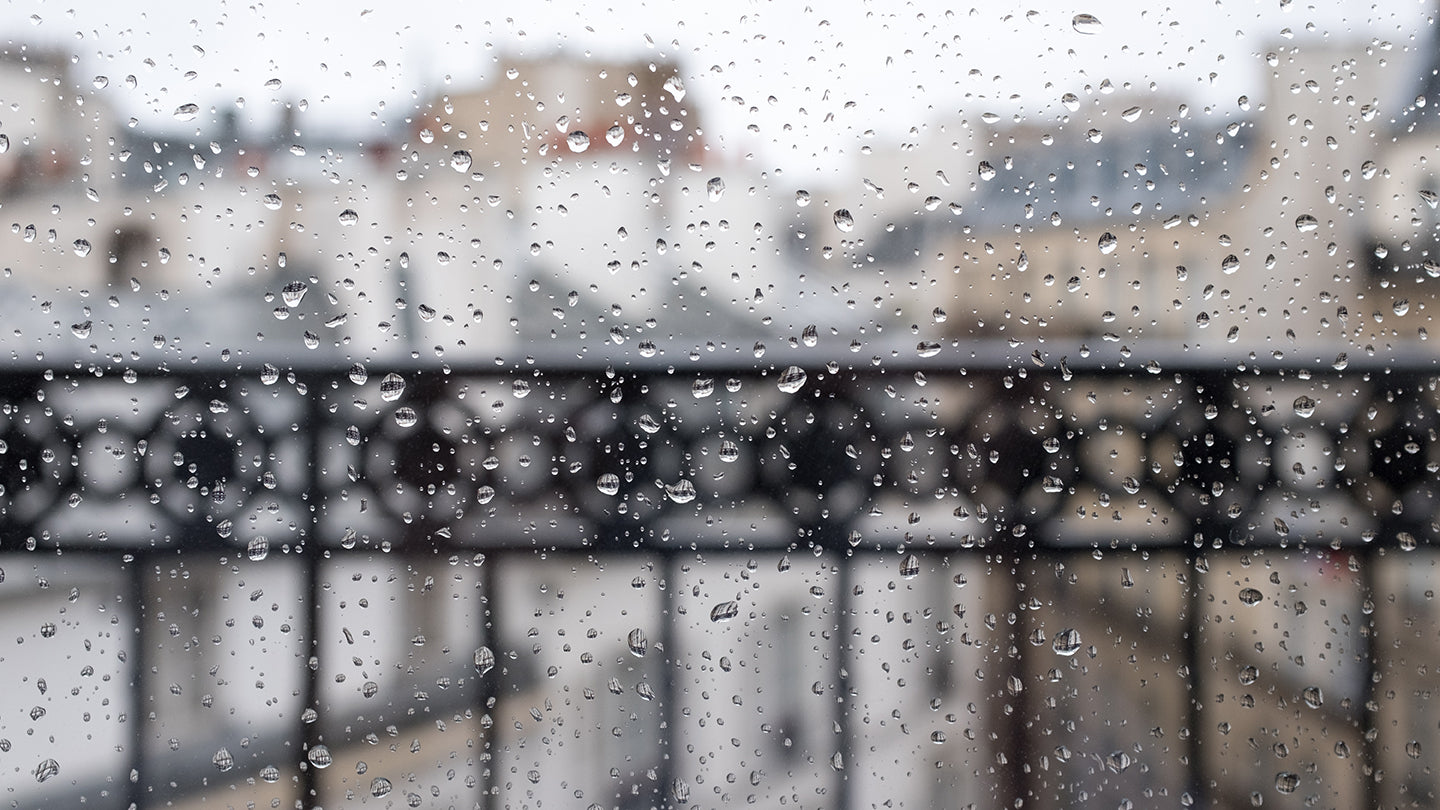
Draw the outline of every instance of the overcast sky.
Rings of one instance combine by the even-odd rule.
[[[826,163],[866,130],[902,135],[909,127],[959,116],[1052,114],[1060,96],[1104,81],[1230,113],[1239,94],[1257,95],[1263,80],[1261,52],[1293,35],[1294,43],[1391,41],[1398,68],[1429,34],[1429,0],[1320,3],[1238,0],[1163,3],[1031,1],[958,7],[948,2],[754,2],[669,4],[613,3],[607,9],[592,0],[463,5],[447,0],[363,3],[154,3],[20,0],[0,6],[0,24],[10,49],[38,41],[76,55],[82,76],[103,75],[111,81],[101,92],[122,115],[136,117],[146,128],[184,128],[170,116],[181,103],[200,104],[200,124],[213,118],[208,111],[242,104],[241,121],[249,127],[270,126],[279,101],[308,101],[300,126],[363,135],[442,89],[445,76],[459,88],[503,72],[506,55],[591,54],[595,58],[649,54],[681,61],[688,88],[711,121],[711,135],[725,146],[769,161]],[[1077,14],[1092,14],[1102,25],[1083,33],[1073,24]],[[139,80],[133,90],[122,80],[129,73]]]

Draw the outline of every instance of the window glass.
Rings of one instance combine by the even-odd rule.
[[[566,1],[523,8],[238,6],[144,9],[85,1],[66,9],[24,2],[0,10],[0,353],[0,801],[10,807],[1188,807],[1435,805],[1436,574],[1437,370],[1428,330],[1440,266],[1435,158],[1440,81],[1432,4],[1063,5],[958,8],[944,3],[604,8]]]

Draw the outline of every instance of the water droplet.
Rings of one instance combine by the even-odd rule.
[[[816,325],[812,324],[807,326],[802,330],[801,341],[806,347],[815,347],[818,343],[818,329]]]
[[[1239,600],[1244,604],[1248,606],[1253,606],[1261,602],[1264,598],[1263,594],[1255,588],[1248,587],[1243,589],[1239,592]]]
[[[317,769],[324,769],[329,767],[333,762],[333,758],[327,746],[321,744],[313,746],[308,752],[307,757],[308,761]]]
[[[1303,418],[1307,418],[1313,415],[1317,405],[1316,400],[1308,396],[1302,395],[1293,401],[1294,412],[1299,416]]]
[[[83,257],[88,256],[92,249],[91,243],[84,239],[76,239],[72,245],[73,251],[76,256]]]
[[[59,764],[57,760],[50,758],[40,762],[34,773],[35,778],[37,782],[43,783],[59,774]]]
[[[353,446],[358,446],[362,438],[361,434],[357,426],[351,425],[346,428],[345,433],[346,441]]]
[[[269,210],[279,210],[282,206],[282,201],[278,194],[271,193],[265,195],[262,199],[262,204]]]
[[[1240,262],[1237,256],[1233,254],[1229,254],[1222,260],[1221,265],[1222,272],[1226,274],[1234,274],[1238,270]]]
[[[777,382],[778,389],[785,393],[796,393],[803,387],[807,379],[806,372],[797,366],[792,365],[782,372]]]
[[[1427,189],[1423,189],[1419,191],[1419,195],[1424,202],[1432,209],[1440,205],[1440,196],[1435,191]]]
[[[1122,119],[1127,122],[1133,122],[1139,118],[1142,111],[1138,105],[1125,109],[1121,114]]]
[[[707,193],[710,201],[719,201],[724,193],[726,187],[723,179],[717,176],[710,179],[707,183]]]
[[[358,223],[359,218],[358,214],[355,210],[347,208],[340,213],[338,217],[339,223],[344,226],[352,226]]]
[[[1259,678],[1259,672],[1258,668],[1252,665],[1248,665],[1240,670],[1238,679],[1241,684],[1246,686],[1253,685]]]
[[[267,538],[263,536],[256,536],[247,543],[247,555],[251,561],[262,561],[268,556],[270,548],[270,544]]]
[[[1058,655],[1069,657],[1075,655],[1080,649],[1082,642],[1079,632],[1071,627],[1057,633],[1053,639],[1052,648]]]
[[[804,190],[796,190],[795,200],[797,207],[805,207],[809,205],[810,201],[810,195],[808,191]]]
[[[477,489],[477,502],[481,504],[487,504],[495,497],[496,491],[491,485],[483,485]]]
[[[1140,489],[1140,484],[1138,480],[1132,476],[1126,476],[1122,481],[1122,487],[1127,494],[1136,494]]]
[[[418,415],[414,408],[408,407],[401,407],[395,411],[394,418],[396,422],[400,427],[409,428],[414,426],[418,421]]]
[[[919,575],[920,569],[918,557],[913,553],[907,555],[902,559],[899,570],[900,576],[906,579],[911,579]]]
[[[619,476],[613,473],[605,473],[600,476],[597,481],[597,489],[602,493],[606,495],[613,496],[618,493],[620,486],[620,480]]]
[[[1298,217],[1295,221],[1295,226],[1298,231],[1302,233],[1311,232],[1317,230],[1319,226],[1318,220],[1312,215],[1306,214]]]
[[[395,373],[389,373],[382,380],[380,384],[380,394],[383,400],[389,402],[393,402],[399,399],[404,393],[406,386],[405,380],[399,375]]]
[[[193,103],[187,103],[179,106],[173,111],[173,117],[179,121],[190,121],[195,119],[199,111],[198,105]]]
[[[661,429],[661,425],[650,414],[646,413],[641,415],[637,421],[642,430],[649,434],[653,434],[657,432]]]
[[[89,337],[92,331],[93,325],[92,321],[88,320],[77,324],[72,324],[71,329],[72,333],[78,338],[84,339]]]
[[[848,209],[838,209],[834,212],[833,221],[836,227],[842,232],[849,232],[853,230],[854,226],[854,221],[852,216]]]
[[[676,102],[683,100],[686,93],[683,81],[679,76],[671,76],[664,82],[663,89],[672,95]]]
[[[995,177],[997,173],[992,164],[987,161],[981,161],[978,165],[978,174],[981,179],[987,181],[991,180]]]
[[[917,354],[923,358],[928,358],[937,355],[942,349],[942,345],[934,341],[921,341],[917,346]]]
[[[450,163],[452,168],[459,173],[467,172],[471,167],[473,163],[473,159],[470,153],[466,150],[457,150],[452,154]]]
[[[721,603],[715,606],[710,613],[710,618],[712,622],[718,622],[727,621],[737,616],[739,612],[739,607],[737,602],[732,600]]]
[[[1098,240],[1097,245],[1102,254],[1109,254],[1114,252],[1118,245],[1118,239],[1112,233],[1106,232]]]
[[[1126,752],[1117,750],[1112,752],[1104,758],[1107,769],[1114,773],[1121,773],[1128,769],[1133,762],[1132,758]]]
[[[582,131],[577,130],[568,134],[566,141],[567,145],[571,152],[576,153],[580,153],[586,151],[589,147],[590,143],[590,139],[588,135]]]
[[[262,367],[260,378],[263,385],[273,385],[277,383],[279,378],[279,371],[277,367],[269,363],[265,363]]]
[[[1275,787],[1278,792],[1285,794],[1294,793],[1297,789],[1300,781],[1298,775],[1294,773],[1282,771],[1276,774],[1275,781]]]
[[[730,440],[723,440],[718,453],[720,460],[727,463],[732,463],[739,458],[740,452],[736,443]]]
[[[512,394],[518,399],[522,399],[529,395],[531,388],[530,383],[525,380],[517,379],[512,382]]]
[[[1411,740],[1406,743],[1405,749],[1408,757],[1414,759],[1419,759],[1423,753],[1422,749],[1422,745],[1419,741]]]
[[[624,131],[622,127],[618,125],[614,125],[609,128],[606,133],[606,141],[612,146],[618,146],[623,142],[624,136]]]
[[[473,658],[475,667],[481,676],[488,674],[494,667],[496,663],[494,653],[486,646],[481,646],[475,650]]]
[[[262,781],[272,784],[278,782],[280,778],[280,771],[275,765],[267,765],[261,769],[260,774]]]
[[[633,655],[637,657],[644,657],[648,648],[648,640],[643,630],[639,628],[635,628],[629,632],[627,639],[628,646]]]
[[[714,393],[715,387],[714,380],[710,378],[702,378],[694,381],[692,385],[692,396],[697,399],[708,397]]]
[[[281,296],[286,305],[291,307],[298,306],[304,298],[308,290],[308,285],[304,282],[296,280],[287,283],[282,287]]]
[[[674,484],[665,486],[666,495],[672,501],[678,504],[683,504],[694,500],[697,494],[694,485],[689,480],[681,479]]]
[[[371,781],[370,790],[371,795],[378,798],[388,795],[392,789],[392,784],[390,780],[384,777],[376,777]]]
[[[1096,16],[1087,13],[1075,14],[1072,20],[1072,28],[1078,33],[1091,35],[1100,33],[1103,29],[1103,24]]]
[[[216,752],[212,758],[212,762],[220,771],[225,772],[231,770],[234,766],[234,758],[227,749],[222,747]]]

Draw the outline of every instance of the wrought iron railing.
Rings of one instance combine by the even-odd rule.
[[[602,368],[259,368],[233,372],[7,372],[0,426],[6,623],[16,628],[4,785],[15,806],[147,807],[204,796],[330,807],[345,798],[502,807],[535,802],[638,807],[778,801],[853,808],[881,802],[1045,806],[1166,796],[1197,807],[1299,802],[1395,804],[1434,790],[1419,752],[1436,731],[1416,721],[1440,664],[1434,634],[1415,630],[1433,618],[1438,376],[1424,362],[1233,365],[1047,358],[1024,363],[720,364]]]

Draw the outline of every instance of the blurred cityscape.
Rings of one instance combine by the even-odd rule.
[[[272,133],[247,129],[236,112],[175,111],[203,136],[148,133],[119,119],[66,54],[12,46],[0,56],[0,249],[7,349],[0,571],[8,697],[0,702],[0,794],[12,807],[603,807],[1434,806],[1436,619],[1432,592],[1437,399],[1427,332],[1440,265],[1434,171],[1440,58],[1419,77],[1394,75],[1383,43],[1312,39],[1274,45],[1267,83],[1228,114],[1107,81],[1064,96],[1058,120],[955,113],[901,143],[869,145],[823,188],[717,148],[680,64],[561,56],[506,60],[486,84],[434,93],[378,140],[309,131],[297,102]],[[805,402],[784,398],[773,379],[792,361],[811,369]]]
[[[290,104],[273,133],[240,128],[238,109],[213,113],[201,137],[150,134],[118,121],[62,55],[11,47],[0,69],[13,107],[0,174],[11,231],[6,284],[12,358],[45,364],[78,360],[105,368],[231,356],[300,362],[402,358],[489,361],[546,352],[624,358],[749,349],[756,340],[784,345],[813,324],[824,338],[866,355],[918,341],[955,351],[996,337],[1044,350],[1043,342],[1179,347],[1192,356],[1228,358],[1349,348],[1379,352],[1426,339],[1436,199],[1426,153],[1433,139],[1423,82],[1386,72],[1386,46],[1316,42],[1269,52],[1270,82],[1227,114],[1106,82],[1063,97],[1059,120],[967,115],[915,129],[912,142],[869,146],[825,188],[792,186],[781,172],[714,148],[676,64],[600,64],[582,57],[512,60],[484,86],[437,93],[379,140],[306,131],[303,111]]]

